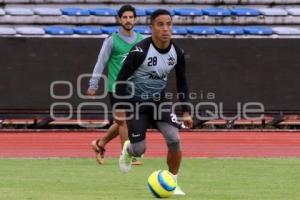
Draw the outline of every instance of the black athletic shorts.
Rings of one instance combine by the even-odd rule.
[[[118,100],[114,97],[112,92],[108,92],[111,106],[111,110],[112,110],[114,105],[117,101]],[[110,125],[114,122],[114,118],[113,115],[114,114],[110,115],[108,119],[110,124]]]
[[[164,105],[162,108],[164,109],[159,109],[159,103],[154,104],[157,106],[143,104],[142,106],[140,103],[132,103],[134,106],[134,111],[132,112],[127,112],[127,118],[128,134],[130,142],[133,143],[139,142],[145,139],[146,137],[146,133],[147,129],[151,126],[156,127],[156,122],[159,121],[166,122],[176,127],[176,128],[180,128],[181,123],[177,121],[177,117],[173,112],[172,114],[171,105]]]
[[[112,92],[108,92],[111,105],[111,109],[113,106],[117,101],[118,100],[114,97]]]

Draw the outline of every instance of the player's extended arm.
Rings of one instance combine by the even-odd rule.
[[[178,51],[177,50],[178,61],[175,67],[177,87],[177,91],[178,93],[182,93],[185,95],[179,95],[180,99],[179,100],[184,103],[188,102],[188,98],[189,94],[186,76],[186,70],[185,59],[184,54],[182,50]],[[192,118],[190,117],[189,112],[189,107],[186,105],[182,105],[183,115],[184,126],[191,128],[193,124]]]
[[[113,45],[113,41],[112,37],[109,37],[104,40],[102,47],[98,56],[98,58],[93,71],[93,74],[89,82],[89,87],[87,93],[89,95],[95,95],[96,91],[98,88],[98,83],[101,76],[105,67],[106,67],[112,51]]]

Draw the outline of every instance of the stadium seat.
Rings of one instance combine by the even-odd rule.
[[[194,1],[192,0],[164,0],[165,3],[177,3],[175,4],[180,3],[191,3]]]
[[[232,15],[241,16],[256,16],[260,15],[260,12],[258,10],[251,8],[235,8],[230,10]]]
[[[213,27],[205,26],[191,26],[193,27],[188,27],[187,29],[188,33],[195,35],[212,35],[216,34],[216,32],[214,28]]]
[[[231,13],[228,9],[222,8],[215,7],[217,8],[212,7],[210,8],[206,8],[202,10],[204,15],[213,16],[230,16],[231,14]]]
[[[243,29],[241,27],[225,26],[218,26],[220,27],[215,27],[216,31],[217,34],[226,35],[243,35],[244,33]]]
[[[34,13],[31,9],[27,8],[5,8],[5,10],[6,14],[16,16],[30,16],[34,15]]]
[[[174,9],[174,11],[175,15],[184,16],[202,16],[203,14],[203,13],[200,9],[190,8],[176,8],[178,9]]]
[[[11,3],[9,4],[18,3],[29,3],[33,0],[0,0],[0,2]]]
[[[157,8],[148,8],[145,10],[147,15],[151,15],[156,9],[157,11]],[[167,9],[173,17],[174,14],[175,16],[174,10],[170,9]]]
[[[62,13],[60,9],[56,8],[34,8],[33,10],[35,14],[42,16],[58,16],[62,15]]]
[[[272,27],[273,32],[279,35],[300,35],[300,29],[289,27]]]
[[[89,9],[91,15],[102,16],[117,16],[117,11],[115,9],[109,8],[95,8],[93,9]]]
[[[90,14],[89,10],[78,8],[62,8],[61,10],[63,14],[63,15],[74,16],[89,16]]]
[[[220,3],[227,4],[236,4],[244,0],[193,0],[194,3],[199,4],[222,4]]]
[[[74,32],[72,28],[61,26],[48,26],[50,27],[45,27],[44,29],[47,34],[54,35],[72,35]]]
[[[14,28],[6,27],[0,27],[0,35],[15,35],[16,34],[16,30]]]
[[[173,26],[173,35],[186,35],[188,33],[185,27]]]
[[[143,34],[151,34],[151,30],[149,26],[135,26],[134,29],[135,31],[140,33]]]
[[[299,16],[300,14],[300,8],[287,8],[286,10],[290,15]]]
[[[243,28],[245,33],[245,34],[254,35],[272,35],[273,32],[271,28],[270,27],[266,27],[252,26],[248,26],[250,27],[245,27]]]
[[[115,32],[118,32],[119,30],[119,26],[109,26],[105,27],[102,27],[102,29],[103,33],[107,34],[111,34]]]
[[[266,16],[284,16],[288,15],[287,11],[283,9],[279,8],[257,8],[260,12],[262,14]]]
[[[137,16],[142,17],[142,16],[146,16],[147,15],[145,9],[140,8],[136,8],[136,12]]]
[[[44,35],[45,33],[44,29],[39,27],[19,27],[15,28],[17,33],[23,35]]]
[[[0,9],[0,16],[1,16],[5,15],[5,11],[1,8]]]
[[[82,26],[78,27],[74,27],[73,29],[74,33],[82,35],[98,35],[102,34],[102,31],[100,27],[94,26]]]

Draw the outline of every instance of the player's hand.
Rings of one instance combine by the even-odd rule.
[[[96,90],[92,89],[93,88],[88,88],[87,93],[88,96],[95,96],[96,94]]]
[[[193,124],[193,121],[191,117],[188,112],[184,112],[183,115],[183,119],[184,125],[188,128],[192,128]]]

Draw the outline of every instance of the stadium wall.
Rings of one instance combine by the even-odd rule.
[[[277,112],[298,113],[300,109],[300,77],[300,59],[299,55],[300,49],[300,39],[244,38],[217,38],[212,39],[206,38],[188,38],[182,39],[178,38],[174,40],[185,50],[187,65],[187,74],[192,102],[195,107],[200,101],[203,104],[198,108],[221,109],[226,112],[235,112],[247,103],[256,102],[263,104],[265,112]],[[91,74],[104,38],[72,38],[56,37],[46,38],[17,37],[7,38],[2,37],[0,41],[0,64],[1,68],[0,79],[0,110],[2,114],[12,110],[25,110],[29,113],[39,110],[49,111],[52,104],[58,102],[54,108],[59,110],[69,109],[70,105],[74,111],[81,105],[84,110],[94,109],[101,110],[101,106],[95,105],[79,104],[90,102],[101,102],[108,103],[108,99],[94,100],[80,98],[78,93],[84,94],[88,85],[88,77],[83,77],[78,86],[78,77],[83,74]],[[172,73],[168,87],[168,92],[176,92],[174,73]],[[53,94],[60,96],[53,99],[50,90],[52,84]],[[168,98],[177,99],[176,95],[168,94]],[[63,81],[53,85],[54,81]]]

